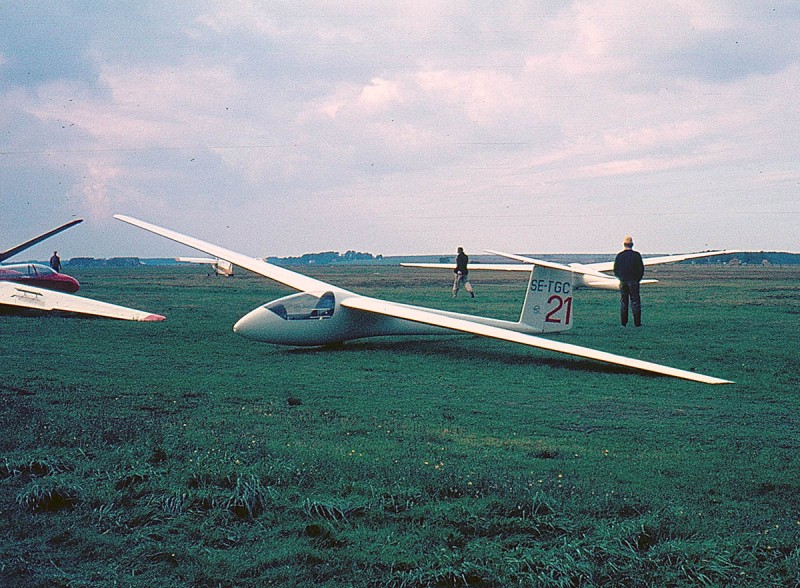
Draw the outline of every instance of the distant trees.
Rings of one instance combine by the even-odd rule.
[[[118,257],[107,259],[99,259],[87,257],[76,257],[71,259],[63,265],[75,268],[78,267],[134,267],[144,265],[138,257]]]
[[[364,252],[358,252],[354,250],[349,250],[342,254],[336,251],[330,251],[314,253],[306,253],[300,256],[294,257],[271,257],[267,258],[267,262],[286,265],[307,265],[311,264],[320,265],[326,265],[334,263],[345,262],[366,261],[379,260],[384,257],[380,254],[376,256],[370,253]]]

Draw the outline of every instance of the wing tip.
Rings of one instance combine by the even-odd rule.
[[[161,315],[155,314],[150,314],[140,319],[138,319],[142,322],[155,322],[162,321],[166,320],[166,317]]]

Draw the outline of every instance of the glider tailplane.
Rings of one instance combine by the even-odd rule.
[[[531,273],[519,323],[529,327],[536,332],[547,333],[566,331],[571,328],[573,312],[572,305],[573,275],[571,271],[536,265]]]

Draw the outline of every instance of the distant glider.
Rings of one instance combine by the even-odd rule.
[[[73,277],[57,272],[45,265],[33,263],[21,263],[0,265],[0,307],[13,310],[60,311],[127,320],[144,321],[157,321],[164,320],[164,316],[73,295],[79,288],[79,283]],[[82,219],[77,219],[38,236],[6,251],[0,253],[1,262],[35,245],[46,239],[82,222]]]
[[[241,318],[233,327],[235,333],[257,341],[296,346],[316,346],[375,336],[399,335],[438,334],[451,330],[508,341],[631,368],[709,384],[732,383],[723,379],[539,337],[534,334],[561,332],[572,327],[572,272],[537,266],[531,273],[520,319],[516,322],[462,314],[392,302],[360,295],[322,281],[129,216],[115,215],[117,219],[224,260],[300,291],[261,306]]]
[[[224,260],[214,258],[176,257],[176,261],[181,262],[197,264],[210,264],[213,272],[217,275],[229,277],[234,275],[233,264]]]
[[[57,272],[46,265],[34,263],[17,263],[0,265],[0,281],[11,281],[21,284],[69,293],[75,293],[80,286],[77,280],[68,275]],[[81,223],[84,219],[76,219],[44,233],[36,237],[0,253],[0,264],[8,259],[69,228]]]
[[[575,276],[575,288],[590,288],[612,290],[619,290],[619,282],[617,278],[604,272],[613,271],[614,261],[584,264],[578,263],[565,264],[537,259],[519,255],[490,250],[484,250],[489,253],[521,262],[516,264],[492,264],[476,263],[469,266],[469,271],[505,271],[530,272],[536,266],[574,272]],[[718,250],[704,252],[670,255],[643,259],[645,266],[659,265],[719,255],[738,253],[738,250]],[[455,264],[429,263],[401,263],[400,266],[409,267],[445,269],[455,269]],[[658,283],[656,279],[642,279],[641,284]]]

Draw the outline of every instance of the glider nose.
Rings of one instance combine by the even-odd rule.
[[[74,278],[68,275],[70,286],[71,284],[71,288],[75,288],[70,292],[76,292],[80,289],[80,285],[78,281]]]
[[[63,274],[57,274],[58,289],[68,293],[76,293],[80,288],[80,284],[74,277]]]
[[[249,339],[258,340],[262,339],[264,331],[270,321],[268,316],[271,312],[261,307],[253,310],[238,320],[233,327],[233,331],[237,334]]]

